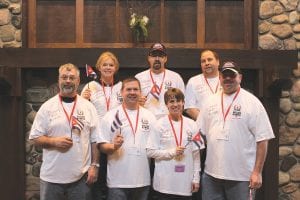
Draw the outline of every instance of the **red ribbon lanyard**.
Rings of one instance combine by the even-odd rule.
[[[166,73],[164,69],[163,74],[163,78],[159,88],[158,94],[160,95],[160,94],[162,90],[163,83],[165,78],[165,73]],[[151,70],[148,71],[150,71],[150,75],[153,86],[156,84],[154,81]]]
[[[106,108],[107,110],[105,111],[108,111],[110,106],[110,98],[112,93],[114,80],[112,82],[112,86],[110,87],[111,91],[111,92],[108,98],[107,98],[106,94],[103,80],[101,80],[102,87],[104,94],[104,95],[106,102]]]
[[[133,125],[128,114],[124,105],[123,103],[122,106],[122,107],[128,121],[130,125],[132,132],[132,133],[134,136],[134,144],[135,142],[135,135],[138,127],[139,113],[139,106],[137,110],[136,121],[135,129],[133,129]]]
[[[181,121],[180,130],[180,140],[178,143],[178,139],[175,131],[174,126],[171,119],[170,115],[168,115],[169,121],[171,125],[173,134],[175,139],[176,144],[177,146],[181,146],[182,142],[182,135],[183,123],[183,119],[181,115],[180,119]]]
[[[69,125],[72,131],[71,122],[72,118],[77,102],[77,95],[75,98],[74,104],[71,111],[70,115],[69,116],[63,105],[62,101],[62,97],[60,96],[59,96],[60,102],[66,117],[68,122],[69,122]]]
[[[233,99],[232,100],[232,101],[228,107],[224,116],[224,111],[223,96],[223,91],[222,94],[221,99],[222,113],[223,114],[224,124],[225,124],[226,119],[233,103],[237,97],[240,91],[240,87],[239,87]]]
[[[210,89],[210,90],[212,93],[213,94],[217,92],[219,85],[220,82],[218,81],[217,85],[215,89],[215,90],[214,92],[208,81],[206,77],[204,75],[204,78],[206,82],[206,83]]]

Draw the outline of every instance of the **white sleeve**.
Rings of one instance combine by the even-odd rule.
[[[110,134],[111,132],[110,127],[111,123],[109,119],[110,119],[108,115],[110,113],[106,113],[105,115],[100,122],[100,136],[99,143],[111,143],[112,141],[112,139]]]
[[[153,158],[157,160],[168,160],[173,159],[176,153],[176,148],[172,149],[160,149],[160,134],[158,130],[158,128],[154,128],[154,130],[148,139],[146,148],[147,156]]]
[[[90,106],[91,114],[90,119],[91,117],[92,122],[91,123],[91,128],[90,132],[91,130],[90,139],[91,143],[95,142],[98,143],[100,142],[100,120],[96,110],[94,107],[95,106]]]
[[[49,119],[49,115],[45,108],[45,104],[43,104],[40,108],[36,115],[32,126],[31,129],[29,137],[30,140],[35,139],[41,136],[46,135],[47,135],[48,131],[48,125],[50,124]]]
[[[177,82],[178,86],[177,86],[183,93],[184,95],[185,91],[185,85],[183,80],[181,76],[178,74],[178,84]]]
[[[193,151],[193,182],[195,183],[199,183],[200,181],[200,172],[201,168],[200,163],[200,150],[195,150],[197,151]]]
[[[191,80],[191,79],[190,79],[187,84],[185,94],[185,108],[197,108],[196,103],[196,97],[195,99],[196,95],[195,96],[193,86]]]
[[[259,104],[255,107],[256,109],[255,110],[250,117],[252,118],[249,121],[250,127],[249,127],[252,133],[255,135],[256,141],[257,142],[274,138],[274,135],[272,127],[267,113],[265,109],[261,103],[257,100],[258,101],[257,104]]]

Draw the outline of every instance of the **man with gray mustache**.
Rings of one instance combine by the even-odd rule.
[[[38,111],[32,126],[29,138],[35,145],[43,148],[43,161],[40,174],[40,196],[41,200],[86,200],[90,199],[90,190],[89,186],[97,180],[97,176],[99,164],[98,161],[99,155],[97,145],[100,136],[99,121],[95,107],[87,100],[76,93],[80,82],[80,74],[79,69],[74,65],[69,63],[60,66],[58,82],[59,88],[59,93],[44,103]]]

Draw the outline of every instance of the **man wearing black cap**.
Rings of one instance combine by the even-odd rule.
[[[262,171],[267,152],[268,140],[274,138],[273,131],[267,114],[261,102],[253,95],[240,87],[242,77],[240,68],[234,62],[225,62],[221,69],[220,80],[223,91],[209,97],[205,102],[202,111],[197,120],[200,129],[207,139],[207,155],[205,164],[205,168],[201,183],[203,200],[220,199],[240,200],[243,199],[254,199],[256,189],[260,188],[262,184]]]
[[[179,74],[170,70],[166,69],[167,55],[166,49],[164,45],[160,43],[154,43],[150,48],[148,56],[148,61],[150,69],[144,71],[137,74],[136,77],[141,83],[142,96],[140,100],[140,104],[151,111],[156,117],[158,119],[168,114],[168,110],[164,103],[164,93],[170,88],[177,88],[184,92],[185,87],[184,86],[184,82]]]

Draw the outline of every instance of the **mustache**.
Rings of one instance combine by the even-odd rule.
[[[234,82],[230,80],[224,80],[224,82],[223,80],[224,84],[230,84]]]
[[[162,63],[158,60],[156,60],[155,59],[154,64],[160,64]]]

